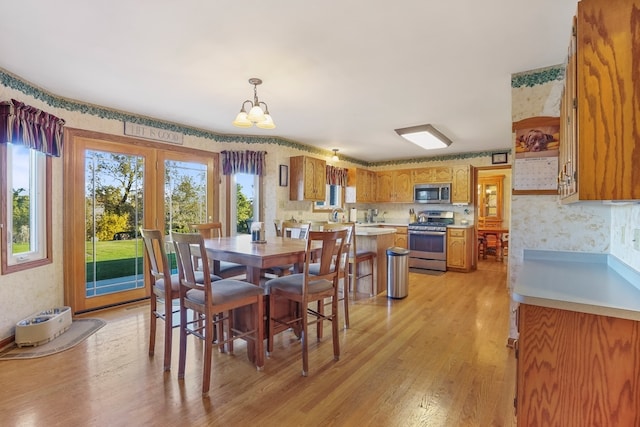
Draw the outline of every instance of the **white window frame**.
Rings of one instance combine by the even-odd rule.
[[[1,190],[2,220],[2,228],[1,232],[2,240],[2,275],[31,268],[52,262],[51,255],[51,202],[50,198],[51,190],[51,161],[49,157],[36,150],[28,149],[28,160],[25,171],[25,165],[15,163],[16,149],[25,150],[22,146],[11,144],[2,144],[0,159],[4,170],[2,180],[4,184]],[[14,173],[24,176],[28,176],[29,182],[30,219],[29,252],[13,253],[13,201]]]
[[[230,216],[229,220],[230,228],[230,235],[233,236],[237,235],[237,194],[236,190],[238,182],[237,183],[236,174],[232,174],[230,177],[230,188],[231,188],[229,197],[230,203]],[[260,215],[260,192],[259,190],[261,181],[259,176],[254,174],[253,181],[254,194],[253,207],[253,221],[259,221]]]
[[[313,212],[318,212],[331,211],[335,209],[344,209],[345,193],[345,188],[341,186],[337,185],[326,184],[326,196],[324,201],[318,202],[313,202]],[[336,191],[336,203],[331,203],[331,187],[334,187]]]

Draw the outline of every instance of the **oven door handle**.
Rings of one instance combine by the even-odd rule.
[[[426,235],[439,236],[446,235],[446,232],[432,231],[408,231],[409,235]]]

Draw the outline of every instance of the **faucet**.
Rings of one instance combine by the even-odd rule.
[[[331,212],[330,217],[330,221],[337,222],[338,222],[338,213],[342,213],[345,211],[341,208],[334,208]]]

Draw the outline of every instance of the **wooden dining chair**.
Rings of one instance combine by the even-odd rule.
[[[278,220],[274,220],[274,225],[276,236],[277,237],[282,237],[282,234],[280,222]]]
[[[141,228],[140,233],[143,240],[149,271],[150,295],[150,326],[149,355],[153,357],[155,350],[155,344],[157,325],[157,319],[163,320],[165,328],[164,333],[164,370],[169,372],[171,364],[172,332],[173,327],[178,326],[173,324],[173,314],[178,312],[178,309],[173,310],[173,302],[179,301],[179,273],[173,273],[166,247],[172,248],[172,244],[168,245],[162,232],[156,229],[145,229]],[[195,281],[199,283],[204,283],[204,272],[196,272]],[[210,281],[216,281],[222,278],[210,274]],[[164,306],[162,312],[158,308],[158,301]]]
[[[263,289],[250,283],[233,279],[224,279],[213,282],[206,280],[209,272],[209,265],[202,235],[198,233],[172,233],[171,237],[174,242],[179,273],[180,325],[180,346],[178,378],[184,380],[187,345],[187,336],[192,335],[204,341],[202,394],[206,394],[210,388],[212,355],[213,345],[228,345],[229,354],[233,352],[233,341],[241,338],[253,341],[255,352],[253,356],[258,371],[262,370],[264,365],[264,322]],[[234,326],[234,310],[249,306],[251,314],[249,327],[246,331]],[[194,248],[199,252],[205,279],[203,284],[196,283],[195,278],[197,273],[192,255]],[[188,320],[187,310],[192,310],[202,314],[202,318]]]
[[[309,222],[303,222],[283,221],[281,225],[281,238],[294,238],[305,239],[310,229],[311,223]],[[279,277],[291,274],[294,270],[294,264],[286,264],[279,266],[271,267],[264,270],[264,274]]]
[[[351,222],[347,222],[345,223],[329,223],[324,225],[322,229],[326,231],[341,230],[347,230],[346,240],[342,250],[340,270],[338,272],[341,285],[339,288],[339,301],[343,301],[344,323],[345,329],[350,328],[349,311],[349,276],[348,272],[349,266],[349,255],[352,241],[355,230],[355,223]],[[312,274],[317,274],[320,266],[319,263],[315,263],[309,266]]]
[[[232,262],[211,260],[210,270],[215,274],[223,278],[228,278],[240,276],[246,274],[246,266]],[[204,239],[213,239],[223,237],[222,222],[208,222],[210,223],[194,224],[189,225],[191,229],[197,231],[202,235]],[[195,255],[197,261],[197,255]]]
[[[497,261],[499,260],[498,247],[498,236],[494,233],[484,233],[484,248],[483,259],[487,259],[487,255],[495,256]]]
[[[157,322],[158,317],[164,321],[164,370],[169,372],[171,365],[172,331],[174,325],[172,321],[174,311],[178,313],[178,309],[173,310],[173,302],[179,300],[179,290],[178,275],[172,275],[170,266],[165,248],[165,242],[163,234],[160,230],[150,229],[141,229],[140,232],[144,243],[145,253],[149,269],[151,290],[150,295],[150,326],[149,355],[154,356]],[[158,310],[158,301],[163,302],[163,311]]]
[[[282,237],[292,238],[296,238],[305,239],[309,231],[311,226],[311,222],[303,222],[287,221],[283,221],[281,225],[281,233]]]
[[[338,287],[340,263],[334,261],[341,258],[343,247],[346,242],[347,230],[336,230],[334,231],[310,231],[307,238],[305,261],[303,272],[269,280],[264,285],[265,293],[269,295],[269,307],[275,307],[277,299],[285,299],[299,305],[298,315],[288,320],[277,318],[270,312],[268,316],[268,354],[273,353],[275,324],[281,324],[291,327],[299,327],[302,347],[302,375],[307,376],[309,370],[308,355],[308,325],[313,324],[318,324],[318,337],[324,321],[331,321],[334,356],[334,360],[338,360],[340,355],[338,328],[339,317],[338,313]],[[315,302],[318,307],[322,307],[326,298],[331,299],[331,313],[325,314],[322,310],[309,308],[309,304]],[[311,256],[315,251],[320,266],[316,275],[310,273]],[[308,322],[311,315],[315,320]],[[318,251],[315,246],[321,246]]]

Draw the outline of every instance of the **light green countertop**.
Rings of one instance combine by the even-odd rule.
[[[553,251],[525,250],[523,264],[515,268],[515,282],[512,294],[514,300],[521,303],[640,321],[640,273],[609,254],[585,253]]]

